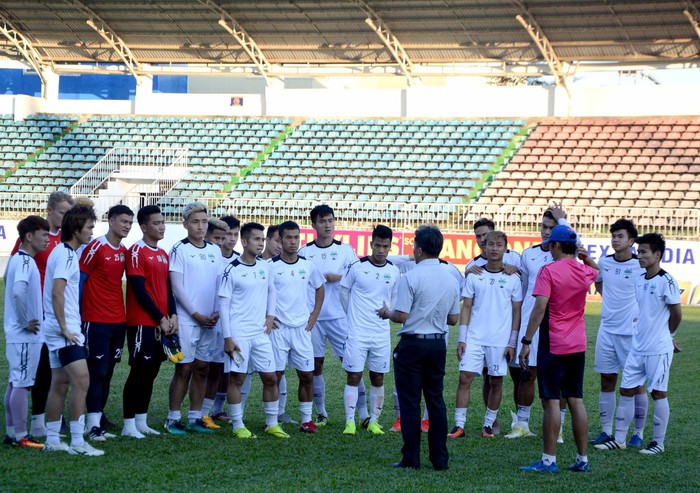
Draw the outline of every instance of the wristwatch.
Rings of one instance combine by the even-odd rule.
[[[521,343],[524,345],[530,345],[532,341],[525,338],[527,337],[524,337],[521,339]]]

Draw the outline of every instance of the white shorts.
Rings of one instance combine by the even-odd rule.
[[[312,332],[312,338],[314,357],[324,357],[326,352],[326,338],[330,343],[334,357],[342,358],[344,354],[344,347],[348,332],[348,323],[346,318],[340,318],[338,319],[317,321]]]
[[[312,342],[311,331],[306,331],[306,324],[298,327],[294,327],[281,324],[279,328],[272,331],[270,337],[274,354],[275,364],[276,371],[283,371],[288,363],[294,369],[305,372],[312,372],[314,368],[314,355]]]
[[[368,369],[372,372],[385,374],[390,372],[391,347],[390,340],[363,341],[347,338],[345,346],[345,350],[342,365],[347,372],[359,373],[363,371],[366,362]]]
[[[227,356],[224,351],[224,341],[223,332],[221,328],[220,323],[219,323],[211,330],[215,331],[215,336],[211,339],[211,343],[207,351],[208,361],[212,363],[224,363],[224,361]]]
[[[493,376],[506,376],[508,364],[504,354],[506,347],[501,347],[483,346],[476,344],[471,344],[467,343],[467,348],[459,364],[459,371],[471,372],[481,376],[483,368],[487,368],[488,375]]]
[[[539,328],[535,333],[532,339],[530,346],[530,354],[528,358],[528,367],[536,367],[537,365],[538,348],[539,340]],[[516,351],[513,359],[508,365],[515,368],[520,368],[519,359],[519,355],[522,349],[522,345],[521,340],[525,336],[526,332],[526,326],[523,330],[522,326],[518,338]]]
[[[616,374],[623,369],[632,345],[632,335],[626,335],[612,334],[604,330],[599,330],[596,341],[594,365],[594,369],[597,373],[604,374]]]
[[[666,392],[668,388],[670,369],[673,357],[673,351],[669,351],[668,353],[656,355],[641,355],[631,352],[629,353],[623,370],[621,388],[632,389],[646,384],[648,391],[656,390],[657,391]]]
[[[242,363],[239,365],[234,362],[232,358],[227,355],[224,361],[224,371],[227,373],[250,373],[254,371],[262,373],[270,373],[275,372],[275,358],[271,341],[269,336],[262,333],[259,336],[249,339],[234,340],[240,348],[240,352],[243,359]]]
[[[216,335],[216,328],[207,329],[203,328],[199,325],[184,324],[180,324],[178,328],[178,335],[182,351],[183,359],[178,364],[186,364],[191,363],[196,359],[205,362],[211,362],[214,352],[209,353],[215,343]]]
[[[9,365],[9,381],[15,388],[26,388],[34,385],[37,370],[40,358],[42,346],[41,342],[35,343],[6,343],[6,354]]]

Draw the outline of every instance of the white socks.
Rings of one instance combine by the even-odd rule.
[[[629,426],[634,416],[634,397],[622,396],[621,394],[619,401],[616,415],[615,440],[619,443],[625,443]]]
[[[355,386],[346,385],[344,391],[343,397],[344,401],[345,414],[346,422],[352,421],[354,422],[356,407],[358,399],[359,388]]]
[[[278,425],[279,401],[277,400],[269,402],[264,402],[264,406],[266,418],[266,426],[269,428]]]
[[[46,442],[54,445],[60,443],[60,439],[59,435],[61,426],[61,422],[60,417],[58,421],[50,422],[46,423],[47,437]]]
[[[287,386],[286,375],[283,375],[280,381],[278,386],[279,392],[279,414],[281,415],[286,412],[287,392]]]
[[[327,412],[325,406],[325,381],[323,375],[313,375],[313,400],[317,410],[317,413],[322,415],[327,416]]]
[[[467,409],[466,407],[464,408],[456,408],[455,411],[455,426],[459,427],[463,429],[465,425],[466,421]]]
[[[243,418],[243,406],[242,402],[237,404],[229,404],[229,414],[231,418],[232,426],[234,431],[244,427]]]
[[[43,437],[47,434],[45,419],[45,414],[40,414],[36,415],[32,415],[31,419],[31,423],[30,434],[34,437]]]
[[[358,388],[358,396],[356,404],[356,407],[359,413],[359,417],[361,421],[363,421],[370,416],[368,410],[367,405],[366,390],[365,385],[363,379],[361,379]]]
[[[213,407],[215,400],[204,397],[201,410],[201,415],[204,416],[209,416]]]
[[[202,411],[200,410],[190,410],[188,413],[188,423],[190,424],[194,424],[198,419],[199,421],[202,417]]]
[[[147,423],[147,413],[142,414],[135,414],[135,425],[137,430],[141,433],[145,435],[149,434],[158,435],[161,433],[149,427]]]
[[[517,418],[518,422],[529,428],[529,422],[531,411],[531,406],[525,406],[517,405]]]
[[[312,409],[313,401],[307,402],[300,402],[301,423],[306,423],[312,420]]]
[[[601,391],[599,395],[599,409],[602,431],[608,435],[612,436],[613,422],[615,413],[616,401],[616,392],[603,392]]]
[[[543,452],[542,457],[542,462],[546,465],[556,464],[556,456],[552,455],[544,454]]]
[[[78,421],[70,421],[71,447],[79,446],[84,443],[84,437],[83,437],[85,422],[84,416],[81,416]]]
[[[181,419],[181,412],[180,410],[172,411],[174,410],[169,410],[167,420],[168,424],[171,424],[175,422],[179,422]]]
[[[100,424],[101,418],[102,413],[98,412],[96,413],[88,413],[87,416],[87,431],[90,431],[94,427],[100,428]]]
[[[252,380],[252,374],[247,374],[244,380],[244,382],[241,388],[241,398],[242,410],[244,410],[246,402],[248,398],[250,392]]]
[[[379,387],[371,386],[370,391],[370,422],[377,422],[382,411],[384,400],[384,387],[383,385]]]
[[[214,415],[219,414],[223,412],[223,405],[227,398],[227,392],[217,392],[214,400],[214,404],[211,412],[213,416]]]
[[[485,415],[484,423],[484,427],[491,427],[497,418],[498,410],[492,410],[487,407]]]
[[[634,396],[635,401],[634,422],[635,420],[634,430],[634,434],[639,435],[642,439],[648,412],[648,395],[646,391]]]
[[[662,399],[654,400],[653,434],[653,440],[656,441],[659,446],[663,446],[670,415],[670,410],[668,400],[669,399],[666,398]]]
[[[134,438],[141,439],[145,438],[145,435],[138,431],[136,427],[135,418],[125,418],[123,427],[121,435]]]

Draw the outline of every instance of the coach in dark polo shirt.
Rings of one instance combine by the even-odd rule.
[[[419,265],[400,279],[396,305],[393,311],[385,307],[378,311],[379,316],[404,325],[399,333],[401,338],[394,352],[394,370],[401,415],[402,432],[404,443],[402,450],[403,458],[395,467],[420,468],[421,415],[420,408],[422,389],[431,420],[428,435],[430,460],[436,470],[448,469],[448,453],[446,445],[447,427],[446,409],[443,394],[443,383],[445,372],[446,348],[445,340],[446,332],[445,321],[449,326],[457,323],[460,310],[459,302],[460,288],[459,282],[439,263],[438,257],[442,249],[443,237],[439,229],[433,226],[423,226],[415,232],[414,247],[415,262]]]

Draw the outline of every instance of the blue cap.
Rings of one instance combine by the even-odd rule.
[[[542,245],[545,245],[553,241],[560,242],[576,243],[577,239],[577,234],[575,230],[569,226],[565,225],[556,225],[552,230],[550,237],[542,242]]]

